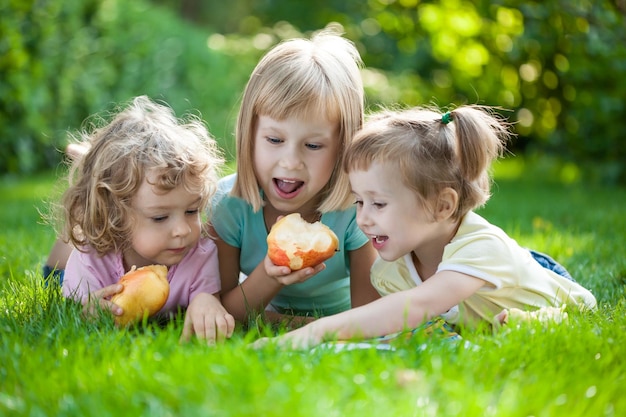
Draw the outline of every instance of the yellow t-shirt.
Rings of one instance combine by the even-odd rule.
[[[527,249],[521,247],[503,231],[474,212],[469,212],[463,219],[455,237],[445,248],[442,261],[438,267],[438,271],[448,270],[463,273],[484,280],[485,285],[454,308],[442,315],[448,322],[473,327],[481,321],[492,322],[494,316],[506,308],[518,308],[524,310],[531,310],[543,307],[559,307],[565,305],[592,309],[596,307],[596,299],[589,291],[580,285],[554,272],[543,267],[535,260]],[[410,253],[392,262],[388,262],[379,258],[372,267],[371,279],[374,286],[382,296],[392,293],[413,288],[422,282],[413,264]]]

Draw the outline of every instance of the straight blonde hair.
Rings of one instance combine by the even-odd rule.
[[[236,131],[237,177],[231,194],[245,200],[257,211],[262,207],[263,203],[255,173],[253,160],[255,132],[259,114],[280,120],[293,116],[303,117],[312,112],[324,115],[330,120],[338,120],[340,145],[336,163],[329,181],[321,191],[321,202],[317,210],[324,212],[346,209],[352,202],[348,178],[341,168],[345,148],[352,140],[353,136],[362,126],[364,115],[364,93],[360,70],[362,63],[359,53],[353,43],[344,38],[336,31],[328,29],[315,34],[311,39],[296,38],[284,41],[273,48],[262,58],[253,71],[245,88],[238,117]]]

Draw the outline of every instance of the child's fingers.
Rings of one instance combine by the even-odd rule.
[[[276,276],[274,277],[277,281],[283,285],[289,285],[303,282],[311,278],[311,277],[325,269],[325,264],[323,263],[311,268],[305,268],[301,270],[294,271],[290,274],[281,276]]]
[[[123,309],[118,305],[110,301],[106,300],[101,300],[100,302],[100,306],[104,309],[110,310],[112,314],[119,316],[123,314]]]
[[[235,325],[235,321],[233,316],[227,313],[222,316],[217,316],[215,319],[217,333],[216,334],[216,341],[223,341],[226,339],[231,337],[234,331]]]
[[[91,300],[100,299],[107,299],[117,294],[123,290],[123,286],[120,284],[114,284],[102,288],[91,293],[90,293],[89,297]]]
[[[291,273],[291,269],[288,267],[275,265],[270,259],[267,255],[264,260],[264,265],[267,275],[273,277],[287,275]]]
[[[206,340],[207,344],[211,345],[217,342],[221,342],[231,337],[235,326],[235,321],[233,316],[227,313],[222,314],[218,313],[217,315],[212,314],[204,316],[204,320],[201,320],[198,324],[198,326],[194,326],[196,337]]]
[[[180,342],[188,342],[193,334],[193,325],[189,315],[187,315],[184,321],[182,333],[180,338]]]
[[[264,260],[264,264],[267,275],[273,278],[282,285],[289,285],[306,281],[314,275],[325,269],[325,264],[322,263],[314,267],[301,269],[302,270],[293,271],[287,267],[283,266],[278,266],[272,263],[272,262],[267,255]]]
[[[230,314],[226,314],[225,317],[226,320],[228,324],[228,330],[227,334],[229,338],[233,335],[235,329],[236,323],[235,317]]]
[[[198,338],[206,340],[207,344],[211,345],[216,342],[216,324],[214,318],[211,316],[203,316],[203,320],[201,320],[195,327],[195,333]]]
[[[123,314],[123,309],[118,305],[110,301],[109,302],[109,298],[119,293],[123,290],[123,286],[120,284],[115,284],[102,288],[99,292],[99,303],[102,308],[110,310],[113,314],[118,315]]]
[[[198,318],[194,319],[191,314],[187,314],[184,324],[180,340],[182,342],[188,342],[194,335],[199,339],[206,340],[209,345],[215,343],[216,337],[216,327],[215,322],[211,317],[204,315],[200,315]]]
[[[115,304],[110,301],[101,298],[99,299],[93,299],[89,302],[84,305],[83,310],[83,314],[87,316],[94,317],[98,314],[99,311],[109,311],[114,315],[118,316],[123,314],[123,309],[119,306]]]
[[[88,296],[83,299],[83,313],[90,316],[96,315],[98,309],[107,310],[111,311],[114,315],[119,315],[123,314],[123,309],[119,306],[108,300],[109,298],[123,290],[123,286],[120,284],[113,284],[92,292]]]

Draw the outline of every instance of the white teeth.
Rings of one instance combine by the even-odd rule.
[[[384,242],[385,239],[384,239],[379,236],[375,236],[374,238],[376,242],[376,243],[380,243]]]

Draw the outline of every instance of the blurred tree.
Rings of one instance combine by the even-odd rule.
[[[279,21],[286,21],[304,32],[322,28],[331,21],[344,25],[348,37],[358,44],[366,64],[371,70],[367,93],[373,103],[398,101],[407,104],[434,102],[440,104],[481,103],[505,107],[519,135],[513,146],[516,151],[553,153],[566,160],[595,165],[604,180],[626,182],[626,143],[622,139],[620,120],[626,120],[626,67],[626,34],[624,14],[626,0],[558,0],[547,2],[512,0],[488,1],[444,0],[377,0],[273,1],[232,0],[227,3],[196,2],[193,15],[186,16],[222,32],[257,33],[267,27],[276,28]]]
[[[56,166],[67,141],[67,132],[78,131],[84,119],[93,114],[101,114],[133,96],[146,94],[155,99],[165,100],[179,114],[189,111],[200,112],[230,157],[233,152],[230,139],[238,94],[257,58],[246,50],[236,57],[220,49],[220,41],[209,47],[207,32],[190,26],[169,10],[156,7],[142,0],[92,0],[70,1],[0,0],[0,148],[0,173],[28,172]],[[236,58],[239,71],[232,71]]]
[[[614,121],[625,119],[626,75],[626,32],[624,14],[626,0],[558,0],[547,2],[512,0],[489,1],[485,0],[370,0],[272,1],[232,0],[227,3],[160,0],[155,1],[178,6],[187,18],[223,33],[235,32],[252,35],[269,30],[279,33],[283,20],[304,32],[320,29],[332,21],[342,24],[349,38],[357,42],[369,70],[368,95],[372,103],[396,101],[407,104],[436,103],[440,105],[471,103],[481,103],[505,107],[519,135],[513,146],[516,151],[553,153],[566,160],[599,166],[603,179],[626,182],[626,142],[621,140],[620,124]]]
[[[177,103],[185,99],[215,121],[220,116],[234,117],[233,97],[239,94],[254,63],[265,50],[286,37],[303,36],[332,22],[343,25],[347,37],[357,43],[366,64],[364,76],[370,106],[383,103],[458,105],[472,102],[503,107],[519,135],[512,148],[517,152],[550,153],[585,168],[593,167],[602,180],[626,182],[626,142],[622,140],[621,121],[626,120],[626,43],[625,0],[556,0],[548,2],[513,0],[367,0],[275,1],[231,0],[227,2],[187,0],[151,0],[157,4],[171,8],[195,25],[180,24],[167,14],[147,9],[142,0],[85,0],[81,2],[0,0],[0,33],[0,144],[8,145],[8,156],[0,156],[0,172],[28,170],[45,165],[46,152],[32,152],[42,144],[60,143],[54,130],[65,129],[109,101],[114,102],[136,93],[151,93]],[[218,88],[207,85],[205,68],[209,68]]]

